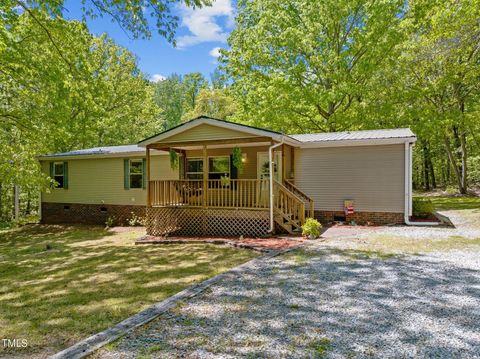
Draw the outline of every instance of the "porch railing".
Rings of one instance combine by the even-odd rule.
[[[149,204],[152,206],[181,206],[202,207],[264,209],[269,207],[269,180],[247,179],[233,179],[221,180],[205,180],[171,180],[149,181]]]

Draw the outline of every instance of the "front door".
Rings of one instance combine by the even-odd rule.
[[[266,180],[260,182],[257,191],[257,201],[263,205],[268,204],[269,198],[269,157],[268,152],[259,152],[257,155],[257,180]],[[273,166],[274,174],[273,178],[278,181],[281,181],[282,155],[281,151],[274,151],[273,156]]]
[[[269,180],[269,157],[268,152],[259,152],[257,159],[257,179],[262,180]],[[282,163],[282,151],[274,151],[273,156],[273,166],[274,174],[273,178],[281,183]]]

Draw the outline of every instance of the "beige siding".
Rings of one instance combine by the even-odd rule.
[[[243,172],[238,174],[239,179],[257,179],[257,152],[268,152],[268,146],[250,147],[240,147],[242,152],[247,154],[247,159],[244,165]],[[232,154],[232,148],[222,148],[218,149],[207,149],[207,156],[217,156],[228,155],[228,156]],[[187,157],[203,157],[203,150],[189,150],[185,152]]]
[[[343,210],[343,201],[347,199],[354,199],[356,211],[389,212],[403,212],[404,206],[404,145],[384,145],[380,146],[342,147],[331,148],[295,149],[295,175],[296,183],[300,189],[308,194],[315,202],[315,209],[320,210]]]
[[[55,188],[48,193],[43,193],[42,198],[43,202],[65,203],[98,204],[137,205],[146,205],[146,189],[124,189],[124,158],[96,158],[94,159],[82,159],[68,160],[68,178],[69,184],[68,189]],[[178,179],[178,172],[170,170],[169,156],[162,155],[160,156],[152,156],[151,171],[151,177],[156,180],[165,179]],[[43,161],[41,166],[47,175],[49,171],[49,161]],[[134,158],[143,158],[141,157],[131,157]]]
[[[221,127],[204,124],[197,126],[193,128],[169,137],[162,140],[162,142],[174,142],[195,141],[212,140],[227,139],[238,138],[253,137],[251,134]]]
[[[288,145],[284,145],[283,152],[284,161],[284,165],[285,179],[290,179],[294,177],[294,174],[292,170],[292,161],[293,147],[292,147]]]

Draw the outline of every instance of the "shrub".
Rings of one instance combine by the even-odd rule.
[[[139,217],[141,216],[135,216],[137,215],[133,212],[131,212],[132,217],[129,219],[127,221],[130,227],[131,226],[144,226],[145,224],[145,218]]]
[[[423,217],[423,216],[427,216],[433,213],[434,211],[434,206],[431,200],[430,199],[420,198],[413,198],[412,205],[412,212],[414,216]]]
[[[105,229],[109,229],[113,225],[115,221],[115,217],[114,216],[110,216],[106,219],[105,224]]]
[[[302,235],[309,237],[313,237],[316,238],[320,236],[320,230],[322,226],[316,219],[312,218],[307,218],[306,222],[305,223],[302,227]]]

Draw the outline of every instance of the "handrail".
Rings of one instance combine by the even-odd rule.
[[[210,179],[206,181],[200,180],[162,180],[149,182],[150,195],[149,202],[149,206],[182,206],[197,207],[218,208],[234,208],[265,209],[269,207],[269,180],[247,179]]]
[[[300,229],[305,222],[305,204],[302,199],[282,184],[277,181],[274,181],[274,197],[273,206],[277,213],[281,219],[280,223],[286,226],[296,227],[296,229]]]
[[[285,187],[289,189],[292,192],[303,198],[304,200],[308,202],[309,206],[309,217],[314,217],[314,202],[307,194],[302,191],[295,185],[290,181],[288,180],[284,180],[285,184]]]

